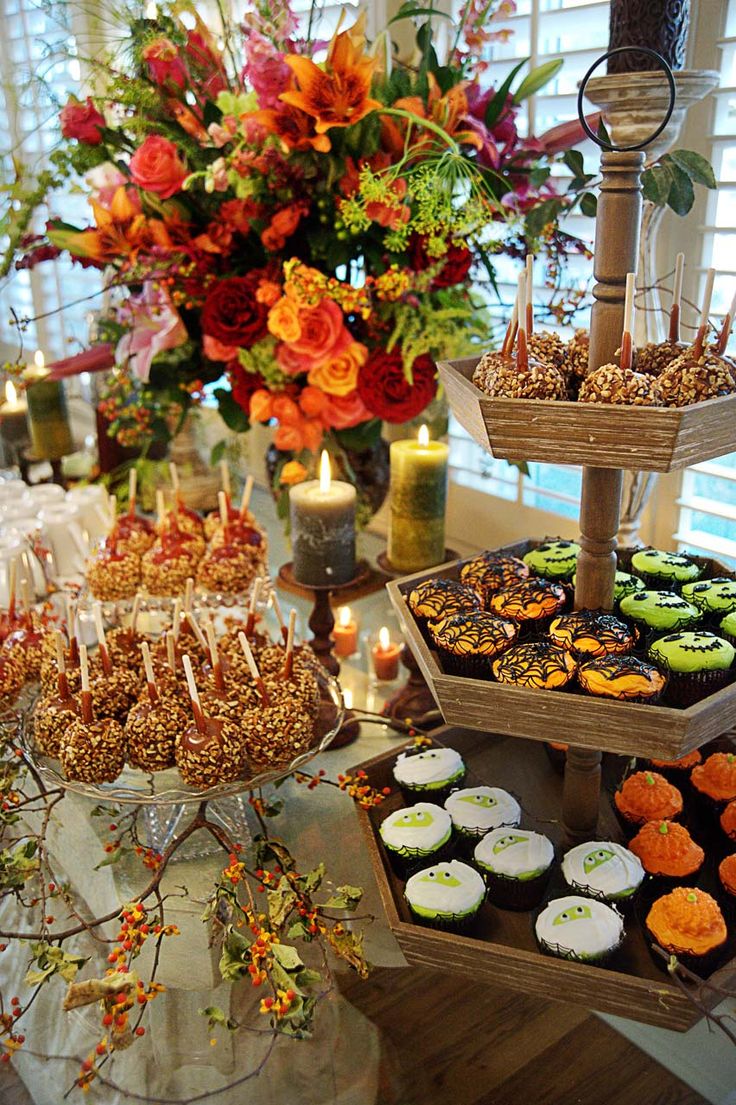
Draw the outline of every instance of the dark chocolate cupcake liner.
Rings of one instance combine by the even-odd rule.
[[[549,867],[534,878],[524,880],[489,871],[477,862],[475,867],[483,877],[487,887],[487,898],[490,903],[498,908],[518,912],[530,911],[539,905],[545,894],[551,878],[554,864],[554,859]]]
[[[558,944],[552,944],[538,938],[535,931],[535,938],[538,948],[542,954],[593,967],[608,967],[624,943],[625,933],[615,946],[596,958],[588,958],[577,955],[573,950]]]
[[[626,915],[634,912],[641,899],[642,889],[647,880],[646,876],[640,885],[630,894],[624,897],[612,897],[585,884],[565,880],[565,884],[571,892],[578,894],[617,908],[622,914]]]
[[[441,787],[429,788],[414,788],[404,784],[400,784],[400,790],[408,805],[412,805],[418,801],[429,801],[441,806],[453,790],[461,788],[466,777],[466,771],[461,774]]]
[[[730,634],[725,631],[719,626],[718,628],[713,630],[720,637],[728,642],[733,646],[736,647],[736,636]]]
[[[705,865],[705,860],[699,869],[688,874],[680,875],[652,874],[648,872],[645,880],[641,887],[637,907],[641,910],[647,909],[659,898],[680,887],[698,887],[702,879]]]
[[[415,913],[407,899],[407,903],[413,923],[437,930],[459,934],[468,934],[473,931],[478,921],[479,915],[483,902],[471,913],[459,916],[441,916],[430,918]]]
[[[720,817],[723,811],[728,804],[728,800],[716,800],[701,791],[691,783],[691,792],[689,804],[689,814],[694,823],[700,823],[700,832],[707,833],[710,837],[725,836],[720,823]],[[736,842],[733,849],[736,850]]]
[[[487,656],[471,655],[460,656],[442,648],[435,642],[434,647],[445,674],[488,680],[492,678],[491,662],[494,657]]]
[[[698,576],[680,581],[671,577],[658,576],[638,571],[635,574],[644,581],[647,590],[668,591],[678,594],[682,594],[682,587],[687,584],[697,582]]]
[[[732,926],[736,920],[736,896],[728,891],[723,885],[718,876],[714,895],[720,907],[728,926]]]
[[[627,841],[631,840],[635,837],[646,822],[646,820],[638,821],[631,821],[624,816],[615,801],[615,796],[611,797],[611,805],[619,825]],[[683,812],[671,817],[664,819],[681,823],[683,820]],[[652,818],[651,820],[664,820],[661,818]]]
[[[686,673],[668,671],[668,681],[664,694],[664,699],[667,705],[687,708],[732,682],[736,673],[731,669]]]
[[[686,969],[703,979],[707,979],[718,967],[724,960],[728,943],[727,939],[723,944],[703,955],[696,955],[686,950],[673,947],[664,951],[675,955],[679,963]],[[658,968],[665,973],[669,973],[668,965],[670,960],[663,957],[655,951],[656,942],[645,923],[643,929],[647,946],[653,961]]]

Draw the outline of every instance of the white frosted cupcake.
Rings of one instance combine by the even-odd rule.
[[[405,896],[411,912],[419,921],[431,927],[458,932],[468,930],[476,918],[485,898],[486,890],[482,877],[474,868],[458,860],[451,860],[422,870],[411,876],[406,884]]]
[[[535,925],[535,933],[540,948],[544,953],[570,960],[601,965],[619,948],[625,935],[623,920],[617,909],[594,899],[572,895],[551,900],[538,915]]]
[[[614,902],[623,907],[631,903],[643,881],[646,873],[637,855],[620,844],[609,841],[592,841],[577,846],[569,850],[562,861],[562,872],[566,882],[574,891],[604,901]]]
[[[521,809],[519,803],[509,792],[497,787],[478,786],[453,791],[445,801],[444,805],[461,840],[473,843],[492,830],[504,826],[518,826],[521,819]]]
[[[418,803],[412,806],[394,811],[380,825],[379,832],[384,845],[395,869],[400,876],[420,864],[425,865],[441,858],[441,854],[451,839],[452,825],[449,814],[440,806],[430,803]]]
[[[466,769],[462,758],[456,750],[447,747],[429,748],[417,753],[401,753],[397,759],[393,772],[394,778],[410,801],[414,801],[424,798],[441,801],[446,797],[452,787],[458,785],[463,781]]]
[[[552,842],[544,835],[530,830],[505,827],[490,830],[475,847],[473,858],[484,877],[488,888],[488,900],[501,908],[516,910],[529,910],[539,904],[548,883],[554,858],[554,848]]]

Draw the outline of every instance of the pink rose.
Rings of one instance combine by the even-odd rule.
[[[327,408],[321,416],[327,425],[336,430],[351,428],[365,421],[370,420],[373,416],[365,405],[357,389],[344,396],[338,396],[330,395]]]
[[[238,346],[227,345],[223,343],[209,334],[205,334],[203,341],[203,349],[206,357],[213,361],[218,361],[229,362],[235,360],[238,355]]]
[[[151,283],[146,283],[142,294],[137,297],[131,297],[125,306],[132,329],[117,344],[116,361],[134,360],[134,370],[139,379],[145,381],[149,378],[152,360],[161,352],[178,347],[187,340],[187,331],[180,317],[164,291],[156,289]]]
[[[133,182],[144,190],[157,194],[163,199],[169,198],[181,189],[183,182],[187,175],[187,168],[179,156],[176,146],[166,138],[156,135],[149,135],[131,158],[129,167]]]
[[[65,105],[60,114],[60,123],[63,136],[67,138],[73,138],[85,144],[92,145],[99,145],[103,139],[101,131],[105,124],[104,117],[93,104],[92,100],[88,97],[85,103],[72,99]]]

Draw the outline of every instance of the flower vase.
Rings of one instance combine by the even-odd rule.
[[[656,129],[668,107],[669,90],[662,72],[617,73],[590,78],[585,96],[600,109],[612,142],[623,147],[644,141]],[[665,208],[644,200],[637,277],[639,287],[634,339],[637,346],[662,341],[666,337],[665,316],[657,279],[657,239]],[[661,135],[646,150],[646,166],[650,165],[671,149],[679,137],[688,110],[720,83],[718,73],[710,70],[682,70],[674,73],[677,96],[671,120]],[[656,482],[656,472],[627,471],[625,475],[618,543],[629,546],[640,544],[639,531],[642,515]]]
[[[170,443],[169,450],[169,460],[176,463],[179,472],[182,496],[186,505],[192,509],[206,511],[217,508],[217,495],[221,486],[219,472],[210,470],[202,459],[197,442],[197,418],[191,411],[187,415],[181,428]]]

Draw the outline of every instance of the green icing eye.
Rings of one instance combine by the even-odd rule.
[[[592,919],[592,913],[590,907],[586,905],[577,905],[571,909],[565,910],[558,914],[553,921],[554,926],[565,924],[572,921],[583,919]]]
[[[516,834],[508,834],[497,841],[493,847],[493,853],[498,854],[510,846],[519,843],[525,842],[529,840],[529,837]]]
[[[430,813],[422,811],[414,811],[416,812],[404,814],[400,820],[402,825],[411,828],[418,828],[427,827],[434,823],[434,818]]]
[[[485,808],[492,808],[498,804],[496,797],[485,795],[472,794],[470,795],[464,795],[457,800]]]
[[[583,865],[585,874],[588,874],[604,863],[615,857],[613,850],[601,848],[587,855],[584,859]]]
[[[427,875],[423,876],[419,881],[425,883],[436,883],[447,886],[454,887],[462,886],[461,881],[452,875],[447,871],[438,872],[430,871]]]

